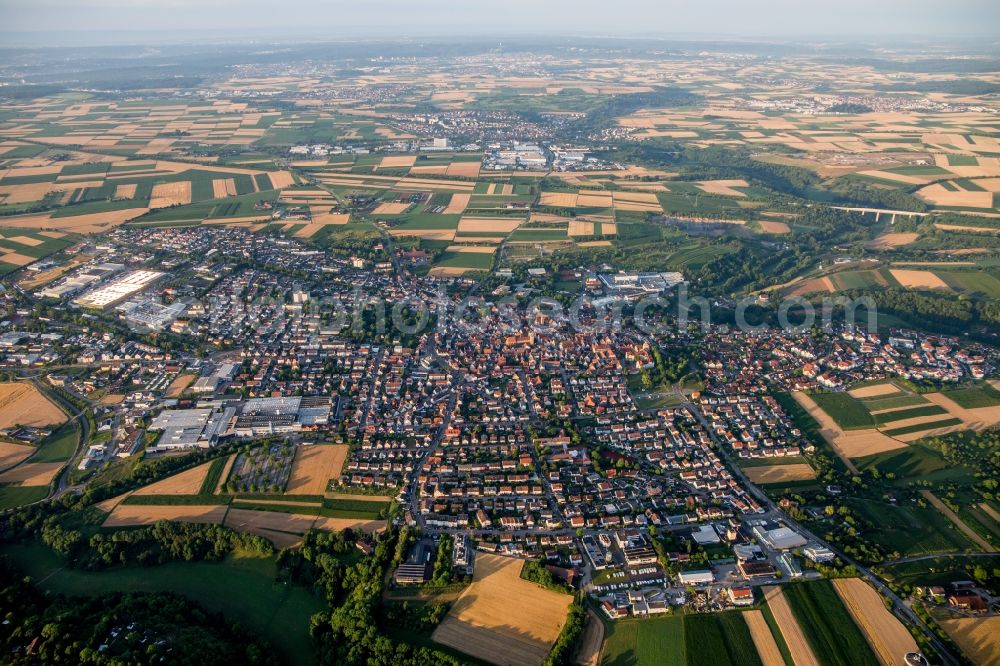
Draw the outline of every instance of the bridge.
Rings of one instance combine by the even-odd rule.
[[[875,221],[878,222],[882,214],[891,215],[890,223],[894,225],[897,215],[911,217],[923,217],[931,214],[931,213],[900,210],[883,209],[860,207],[831,206],[831,208],[852,212],[871,213],[875,214]]]

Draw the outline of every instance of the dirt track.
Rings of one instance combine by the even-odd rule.
[[[938,498],[929,490],[921,490],[921,495],[939,511],[943,514],[964,534],[985,552],[990,553],[997,552],[993,546],[972,529],[953,511]]]

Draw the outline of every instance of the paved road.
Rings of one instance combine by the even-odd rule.
[[[765,493],[752,483],[730,454],[726,447],[717,440],[707,421],[693,403],[687,401],[683,404],[693,413],[715,442],[717,451],[726,461],[729,467],[741,482],[767,510],[763,517],[780,517],[783,522],[807,538],[828,548],[844,562],[854,566],[860,577],[866,580],[879,592],[891,601],[893,613],[906,624],[915,626],[921,630],[947,665],[957,666],[961,663],[951,651],[899,596],[890,589],[869,569],[848,556],[844,552],[815,535],[808,529],[781,510]]]

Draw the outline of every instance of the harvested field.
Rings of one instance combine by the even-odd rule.
[[[223,525],[239,531],[257,534],[257,530],[275,531],[296,534],[302,534],[311,529],[316,520],[316,516],[286,513],[275,511],[265,511],[249,509],[243,509],[232,507],[224,519]]]
[[[432,635],[433,640],[483,660],[503,666],[536,666],[543,661],[561,631],[572,596],[545,589],[519,578],[524,560],[479,553],[476,558],[474,580],[453,605],[449,613]]]
[[[314,525],[315,529],[330,531],[340,531],[346,529],[358,530],[373,533],[383,530],[387,524],[385,520],[370,520],[346,518],[318,517]]]
[[[151,484],[135,491],[134,495],[191,495],[198,494],[213,462],[208,462]]]
[[[466,245],[452,245],[447,248],[448,252],[470,253],[475,254],[494,254],[497,248],[494,246],[488,246],[478,245],[474,246]]]
[[[762,220],[758,222],[761,228],[764,233],[781,234],[790,233],[791,229],[788,224],[784,222],[766,220]]]
[[[516,229],[526,221],[522,218],[508,218],[510,217],[498,218],[464,217],[460,219],[457,229],[458,233],[479,233],[483,232],[510,233]]]
[[[951,415],[960,419],[967,428],[978,430],[1000,424],[1000,405],[968,408],[963,407],[944,394],[935,392],[926,394],[923,396],[930,402],[943,408]]]
[[[811,466],[805,463],[796,463],[784,465],[769,465],[744,468],[744,472],[754,484],[773,484],[791,481],[809,480],[816,478],[816,472]]]
[[[870,586],[859,578],[833,579],[834,588],[855,621],[861,629],[873,650],[884,666],[895,666],[906,653],[919,651],[915,641],[907,629],[892,613],[887,610],[880,595]]]
[[[993,193],[988,191],[947,190],[941,183],[936,183],[920,189],[916,193],[917,197],[927,202],[938,206],[962,208],[978,208],[989,209],[993,207]]]
[[[979,233],[998,233],[997,228],[972,226],[964,225],[955,225],[935,222],[934,224],[935,228],[947,231],[959,231]]]
[[[539,205],[558,208],[572,208],[577,206],[578,195],[574,193],[544,192],[540,195]]]
[[[348,452],[348,447],[344,445],[300,445],[295,457],[286,489],[286,494],[305,494],[318,495],[324,493],[330,480],[339,478],[342,469]]]
[[[226,505],[178,505],[162,506],[118,504],[105,520],[102,526],[106,528],[150,525],[162,520],[169,520],[185,522],[213,524],[221,524],[228,508]]]
[[[472,178],[477,178],[480,173],[480,162],[454,162],[447,167],[445,174],[449,176]]]
[[[955,642],[969,659],[978,666],[992,666],[1000,662],[1000,614],[989,617],[971,618],[957,618],[939,619],[938,623]]]
[[[133,183],[134,184],[121,184],[116,186],[113,198],[116,200],[130,200],[134,198],[138,185]]]
[[[747,625],[763,666],[784,666],[785,663],[771,630],[762,612],[758,610],[750,610],[741,614]]]
[[[280,189],[292,186],[295,183],[293,175],[287,171],[268,172],[268,177],[274,189]]]
[[[410,203],[398,202],[386,202],[378,205],[372,212],[373,214],[380,215],[397,215],[402,213],[409,209],[411,205]]]
[[[835,293],[836,289],[829,277],[824,277],[801,281],[797,283],[787,292],[787,296],[803,296],[812,293],[822,292],[829,293]]]
[[[928,271],[901,269],[889,269],[892,276],[904,287],[916,289],[949,289],[948,285],[939,277],[934,272]]]
[[[162,183],[154,185],[152,189],[149,205],[150,209],[162,208],[191,203],[191,185],[190,181],[177,181],[179,182]]]
[[[16,425],[42,427],[63,424],[67,419],[66,414],[56,405],[50,401],[32,385],[28,383],[2,383],[0,387],[0,428],[8,428]]]
[[[5,470],[23,461],[36,451],[35,447],[20,444],[4,442],[0,442],[0,470]]]
[[[47,486],[58,473],[65,464],[64,462],[38,463],[27,462],[19,465],[5,472],[0,475],[0,483],[10,483],[25,486]]]
[[[746,197],[746,194],[733,188],[736,187],[749,187],[748,183],[744,180],[716,180],[714,181],[701,181],[696,184],[700,189],[709,194],[738,197]]]
[[[933,506],[950,520],[961,532],[982,549],[983,552],[992,553],[997,552],[995,548],[987,541],[971,528],[953,511],[929,490],[924,489],[920,491],[922,496]]]
[[[448,206],[443,212],[443,214],[460,214],[464,212],[470,202],[472,194],[468,193],[454,193],[451,198]]]
[[[830,416],[816,404],[811,397],[799,391],[792,392],[794,399],[821,425],[821,434],[851,471],[856,473],[856,468],[850,459],[903,448],[907,445],[874,429],[853,430],[849,432],[842,430]]]
[[[613,196],[609,193],[586,193],[581,192],[577,197],[576,205],[579,207],[596,208],[608,208],[613,206]]]
[[[788,648],[792,658],[796,666],[819,666],[819,662],[813,652],[787,601],[784,597],[781,588],[777,586],[769,586],[764,588],[765,598]]]
[[[213,189],[213,198],[223,198],[237,195],[237,190],[234,178],[226,178],[224,179],[213,179],[212,183]]]
[[[900,389],[891,383],[882,383],[849,390],[848,394],[855,398],[860,399],[879,397],[897,394],[900,393]]]
[[[405,168],[413,166],[416,161],[416,155],[402,155],[400,156],[386,156],[382,158],[378,168],[382,169],[395,168]]]
[[[0,185],[0,196],[7,195],[3,200],[5,204],[16,204],[40,201],[52,188],[54,184],[47,182],[35,183],[11,185]]]
[[[6,252],[0,256],[0,261],[17,266],[24,266],[32,263],[37,260],[37,258],[21,254],[17,252]]]
[[[914,232],[900,233],[887,233],[882,234],[875,238],[867,244],[868,249],[884,250],[904,246],[914,242],[919,238],[919,234]]]
[[[190,373],[179,374],[170,384],[165,394],[165,398],[174,398],[178,397],[197,379],[197,375]]]

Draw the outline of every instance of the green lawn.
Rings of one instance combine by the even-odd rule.
[[[862,633],[841,601],[829,580],[820,580],[784,586],[783,592],[814,653],[822,666],[878,666],[879,662],[875,656]]]
[[[492,267],[494,259],[494,253],[463,252],[451,251],[445,251],[440,255],[439,259],[435,262],[435,266],[457,268],[465,268],[481,270],[488,270]]]
[[[875,425],[870,413],[860,401],[845,393],[815,393],[810,395],[817,404],[824,411],[844,430],[871,428]]]
[[[233,556],[222,563],[174,563],[158,566],[117,569],[99,572],[88,572],[64,569],[62,560],[42,544],[7,544],[0,547],[0,554],[10,556],[14,563],[33,577],[38,585],[47,591],[69,595],[93,595],[114,591],[130,592],[139,591],[151,592],[172,591],[190,598],[215,611],[242,623],[270,642],[287,664],[315,664],[315,656],[309,632],[310,617],[324,608],[324,603],[305,589],[275,581],[275,564],[273,558]]]

